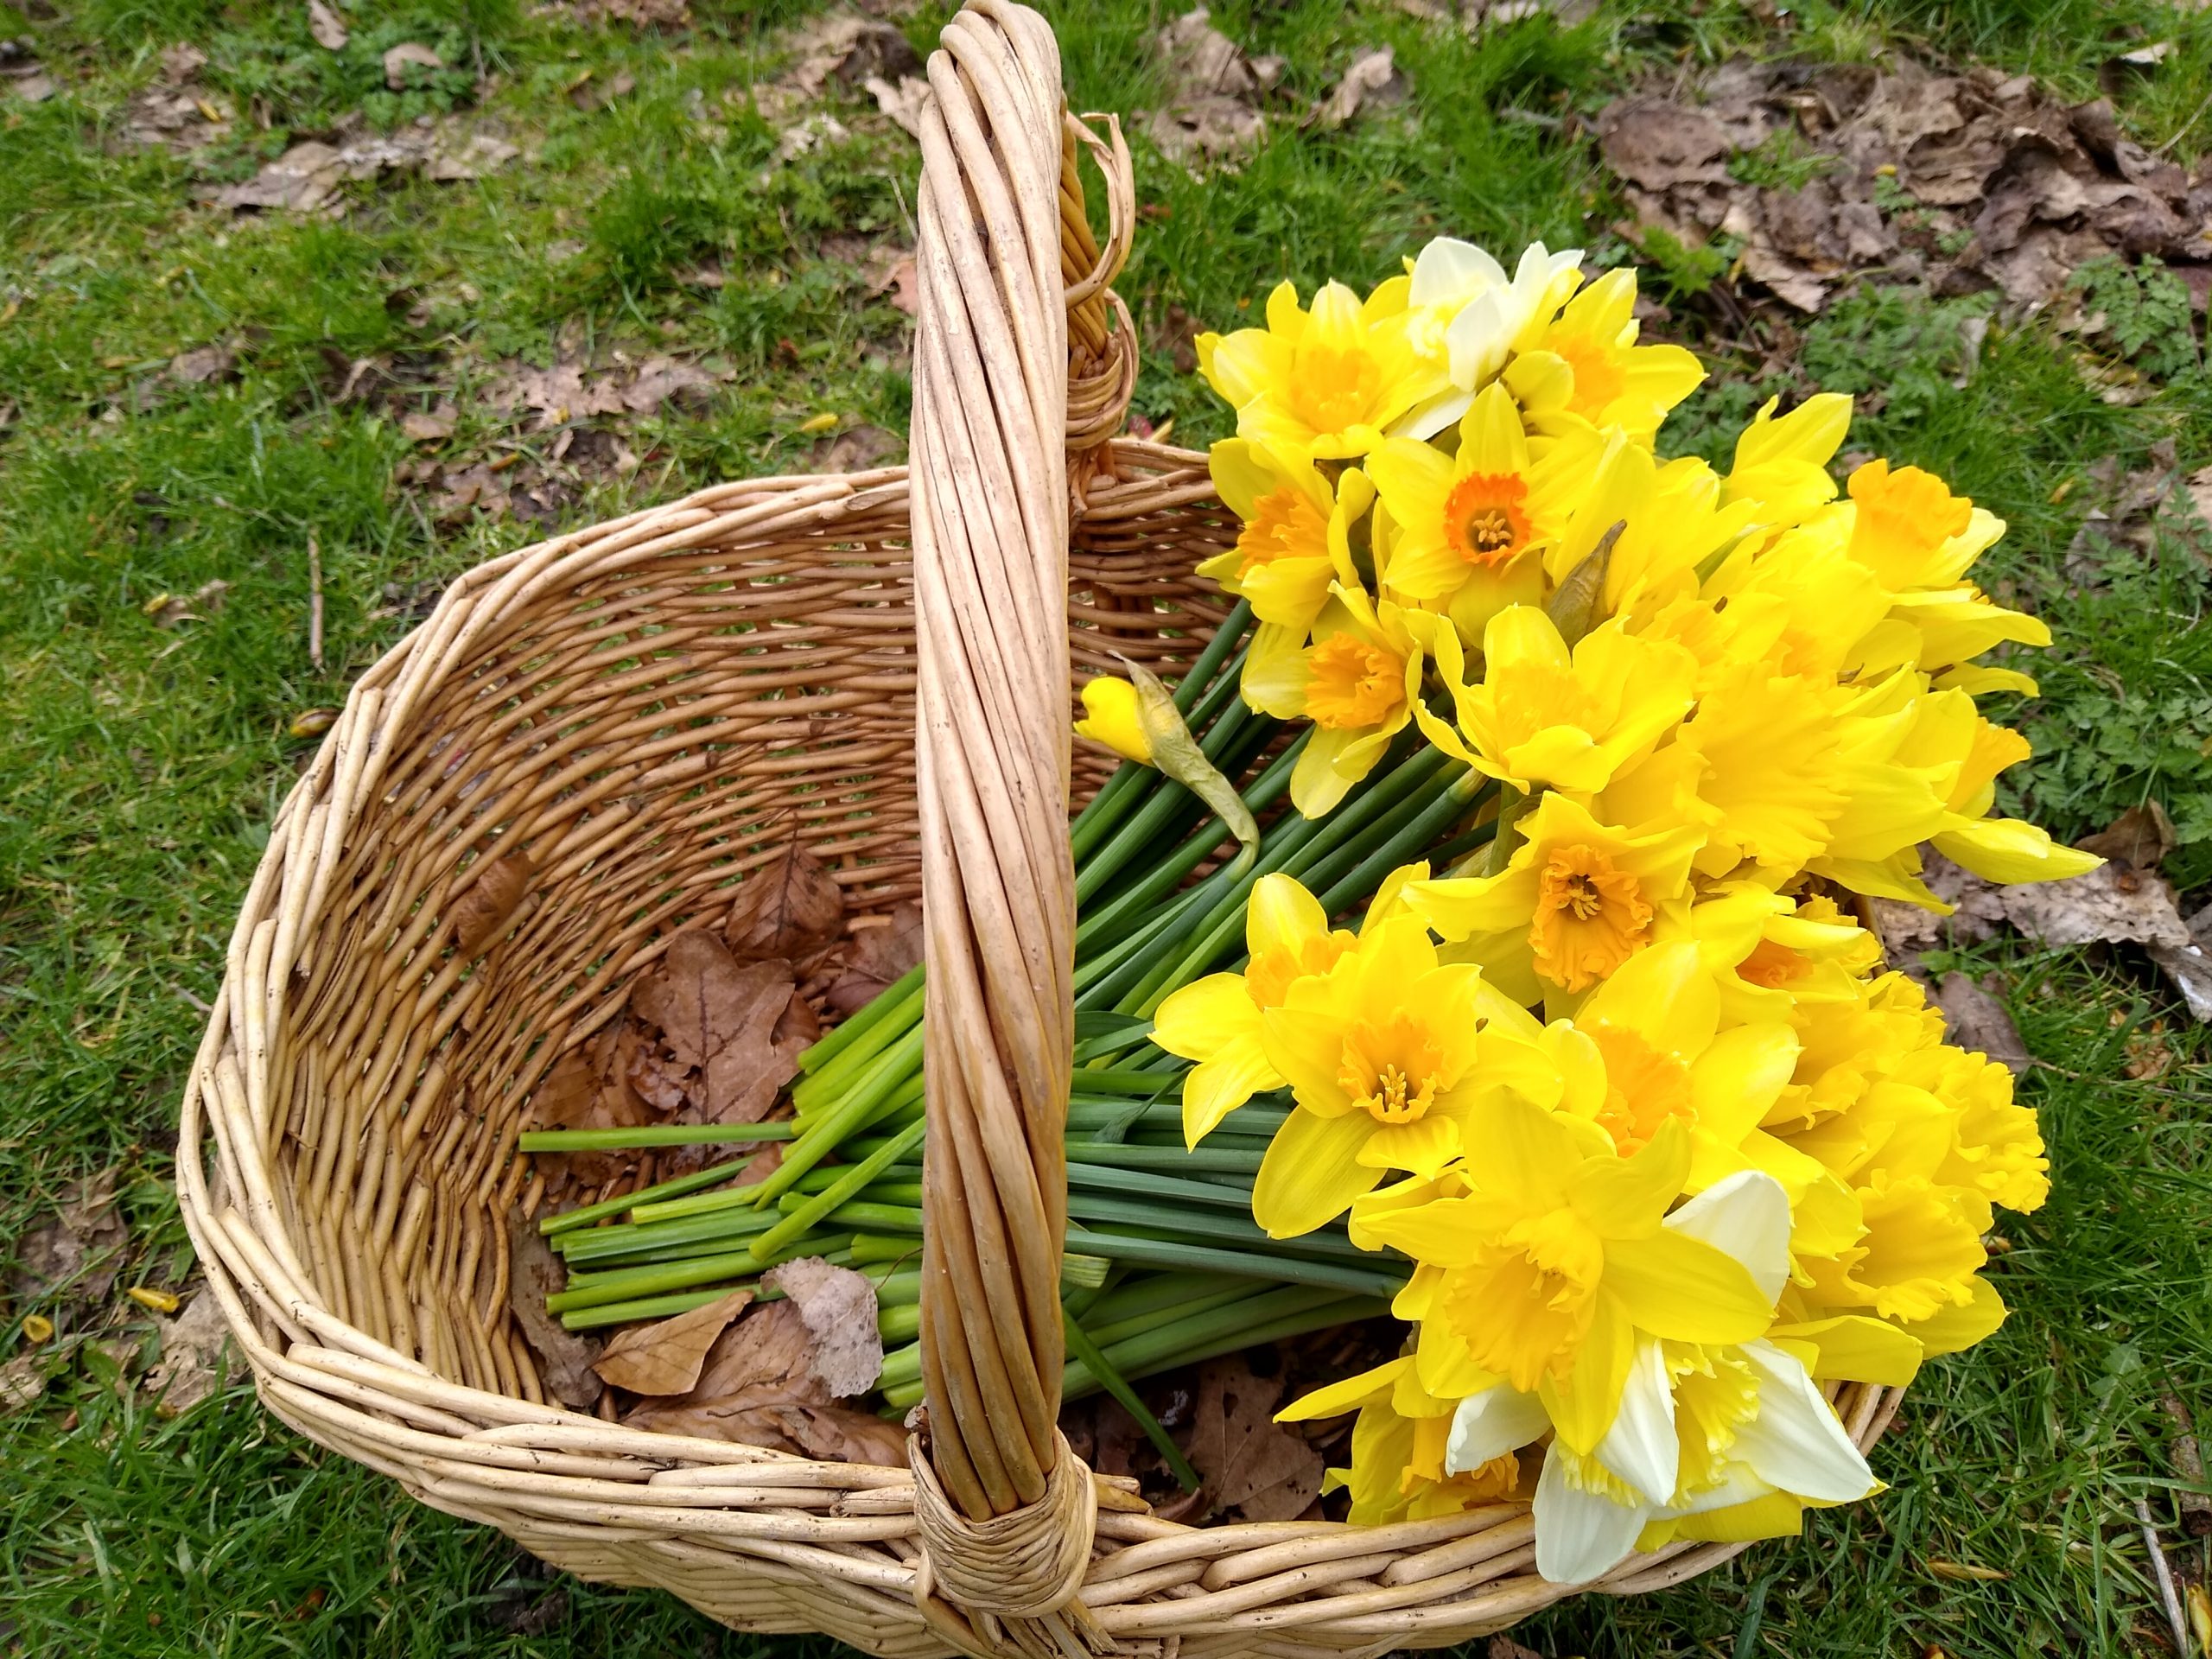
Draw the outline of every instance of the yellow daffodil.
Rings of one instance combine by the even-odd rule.
[[[1296,1106],[1264,1154],[1253,1192],[1254,1218],[1274,1238],[1300,1236],[1332,1221],[1395,1168],[1431,1179],[1462,1152],[1475,1110],[1491,1088],[1476,1066],[1479,1028],[1497,1012],[1520,1012],[1484,985],[1478,967],[1441,963],[1424,924],[1402,912],[1365,928],[1356,947],[1341,955],[1327,974],[1292,982],[1281,1004],[1264,1012],[1262,1043],[1267,1059],[1292,1088]]]
[[[1720,995],[1723,1019],[1732,1024],[1790,1019],[1798,1006],[1813,1001],[1852,1001],[1861,994],[1858,978],[1878,960],[1880,944],[1824,897],[1809,896],[1796,901],[1755,881],[1723,882],[1707,888],[1684,916],[1662,918],[1660,937],[1685,936],[1694,939]]]
[[[1440,237],[1427,245],[1411,264],[1407,301],[1418,351],[1446,363],[1451,387],[1402,421],[1399,429],[1416,439],[1427,439],[1460,418],[1472,395],[1492,380],[1513,353],[1541,332],[1580,283],[1580,250],[1551,252],[1540,242],[1525,250],[1511,278],[1487,252],[1465,242]]]
[[[1618,427],[1648,446],[1662,418],[1705,378],[1705,371],[1694,354],[1679,346],[1637,346],[1639,327],[1634,318],[1636,276],[1625,268],[1608,271],[1581,289],[1503,371],[1503,378],[1535,429],[1550,435],[1579,421],[1599,427]]]
[[[1471,688],[1456,636],[1449,628],[1436,631],[1438,666],[1457,708],[1458,732],[1418,705],[1414,711],[1424,734],[1440,748],[1523,791],[1546,786],[1580,793],[1603,789],[1618,770],[1675,727],[1690,707],[1695,660],[1678,645],[1634,637],[1618,621],[1604,624],[1584,636],[1570,651],[1555,624],[1541,610],[1523,604],[1500,611],[1484,631],[1484,678]]]
[[[1853,505],[1851,552],[1893,591],[1949,587],[1959,582],[1976,557],[2003,534],[2004,522],[1952,493],[1941,479],[1914,466],[1892,470],[1887,460],[1875,459],[1852,474],[1847,487]]]
[[[1433,1395],[1421,1387],[1411,1356],[1406,1356],[1306,1395],[1277,1414],[1278,1422],[1316,1421],[1357,1410],[1349,1469],[1329,1471],[1324,1490],[1349,1489],[1351,1499],[1348,1518],[1352,1525],[1381,1525],[1457,1514],[1517,1495],[1520,1462],[1510,1447],[1491,1459],[1447,1473],[1445,1462],[1459,1402]]]
[[[1304,635],[1327,601],[1332,583],[1357,584],[1350,541],[1350,528],[1365,514],[1375,493],[1359,470],[1346,471],[1333,486],[1309,461],[1296,455],[1286,459],[1267,447],[1237,438],[1215,443],[1211,453],[1211,475],[1222,499],[1243,522],[1234,548],[1198,565],[1198,572],[1249,601],[1259,621]]]
[[[1332,931],[1318,901],[1292,877],[1271,873],[1255,883],[1247,910],[1248,966],[1241,972],[1210,975],[1179,989],[1163,1001],[1157,1012],[1152,1041],[1168,1053],[1198,1062],[1185,1076],[1182,1090],[1185,1143],[1193,1148],[1227,1116],[1256,1093],[1282,1086],[1283,1080],[1265,1054],[1262,1014],[1281,1004],[1293,984],[1306,976],[1325,974],[1356,942],[1349,931]]]
[[[1238,413],[1238,435],[1287,454],[1319,460],[1363,456],[1378,443],[1388,426],[1448,385],[1445,365],[1416,354],[1405,313],[1402,288],[1363,303],[1350,289],[1332,282],[1316,292],[1310,313],[1300,305],[1294,286],[1286,281],[1269,295],[1266,328],[1197,337],[1199,371]]]
[[[1424,654],[1401,607],[1387,599],[1376,604],[1361,588],[1338,582],[1313,624],[1310,643],[1298,645],[1296,635],[1276,630],[1255,639],[1242,681],[1243,695],[1254,708],[1281,719],[1305,718],[1314,728],[1294,766],[1290,787],[1293,804],[1307,817],[1320,817],[1334,809],[1351,788],[1367,776],[1418,708]]]
[[[1504,1093],[1494,1096],[1465,1128],[1464,1194],[1404,1205],[1370,1205],[1357,1215],[1354,1236],[1399,1248],[1424,1266],[1399,1306],[1419,1305],[1423,1385],[1440,1392],[1457,1381],[1470,1393],[1492,1378],[1540,1396],[1561,1439],[1584,1452],[1594,1446],[1613,1419],[1639,1332],[1678,1341],[1727,1343],[1754,1340],[1771,1324],[1774,1297],[1735,1256],[1668,1223],[1667,1211],[1689,1173],[1690,1137],[1680,1122],[1667,1121],[1642,1150],[1624,1159],[1597,1123]],[[1777,1188],[1782,1238],[1773,1248],[1785,1250],[1789,1207]]]
[[[1085,683],[1080,693],[1086,716],[1074,722],[1075,734],[1096,742],[1127,759],[1148,766],[1154,761],[1153,749],[1141,719],[1138,691],[1128,681],[1110,676],[1100,676]]]
[[[1458,453],[1451,456],[1424,442],[1389,439],[1369,457],[1367,468],[1396,529],[1382,579],[1394,596],[1451,614],[1456,626],[1476,632],[1503,606],[1539,602],[1543,594],[1542,550],[1562,527],[1596,451],[1596,442],[1557,443],[1541,462],[1535,462],[1517,411],[1505,390],[1493,384],[1478,395],[1460,423]]]
[[[1852,413],[1852,398],[1840,394],[1819,393],[1807,398],[1785,416],[1775,417],[1779,399],[1769,399],[1738,437],[1725,489],[1726,501],[1753,503],[1759,523],[1774,526],[1800,523],[1834,498],[1837,487],[1827,468],[1847,433]]]
[[[1687,905],[1690,865],[1702,838],[1694,827],[1665,824],[1632,832],[1602,824],[1577,801],[1552,791],[1516,826],[1522,839],[1503,871],[1494,875],[1450,877],[1413,884],[1406,892],[1407,903],[1446,940],[1465,947],[1452,953],[1481,963],[1491,983],[1522,1002],[1535,1003],[1550,992],[1581,993],[1607,976],[1651,941],[1663,910]]]

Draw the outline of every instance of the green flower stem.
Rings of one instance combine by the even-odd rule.
[[[856,1235],[852,1249],[854,1262],[918,1263],[921,1248],[918,1240],[910,1236],[887,1236],[868,1234]]]
[[[1287,1293],[1303,1290],[1310,1299],[1329,1294],[1315,1287],[1286,1287],[1283,1293],[1253,1299],[1241,1306],[1221,1308],[1122,1340],[1105,1350],[1109,1360],[1128,1381],[1271,1342],[1389,1314],[1389,1301],[1363,1295],[1297,1301]],[[1096,1382],[1080,1363],[1068,1366],[1063,1375],[1063,1398],[1080,1398],[1096,1389]]]
[[[1218,816],[1210,816],[1168,856],[1160,861],[1133,885],[1080,921],[1076,936],[1077,959],[1121,937],[1128,927],[1140,925],[1149,908],[1168,895],[1202,862],[1219,849],[1229,832]],[[1287,787],[1297,760],[1312,736],[1309,727],[1281,753],[1242,796],[1247,806],[1256,814],[1274,802]]]
[[[565,1329],[577,1331],[671,1317],[711,1303],[745,1286],[728,1284],[712,1287],[593,1306],[562,1313],[562,1321]],[[883,1298],[893,1284],[879,1285],[879,1332],[885,1341],[910,1342],[919,1326],[914,1306],[894,1294],[887,1306]],[[765,1303],[782,1299],[779,1290],[757,1291],[755,1302]]]
[[[649,1203],[688,1195],[728,1180],[740,1173],[747,1160],[737,1159],[667,1180],[632,1193],[542,1218],[538,1224],[541,1233],[550,1236],[571,1231],[620,1215],[641,1202]]]
[[[554,1244],[571,1266],[671,1247],[708,1246],[710,1249],[728,1248],[724,1241],[750,1237],[772,1224],[772,1217],[750,1209],[740,1209],[648,1225],[629,1224],[592,1229],[557,1236]]]
[[[858,1162],[821,1192],[810,1198],[754,1240],[751,1248],[756,1259],[765,1262],[772,1252],[820,1222],[906,1154],[916,1151],[922,1144],[927,1125],[918,1117],[911,1125]]]
[[[1350,872],[1328,887],[1319,897],[1324,912],[1332,916],[1341,912],[1363,898],[1373,894],[1393,870],[1412,861],[1477,805],[1488,779],[1471,770],[1463,772],[1443,793],[1387,844],[1376,849]]]
[[[1209,1147],[1187,1152],[1179,1146],[1154,1146],[1069,1141],[1065,1151],[1071,1167],[1082,1167],[1100,1184],[1139,1183],[1124,1190],[1145,1190],[1141,1183],[1170,1178],[1141,1174],[1147,1171],[1223,1173],[1251,1176],[1256,1173],[1262,1157],[1260,1152]]]
[[[858,1231],[908,1235],[918,1241],[922,1231],[923,1212],[918,1205],[892,1205],[859,1199],[844,1202],[836,1213],[836,1221]]]
[[[802,1135],[788,1145],[782,1164],[764,1180],[752,1187],[756,1205],[769,1205],[849,1135],[875,1120],[880,1112],[905,1101],[907,1090],[918,1101],[923,1027],[918,1023],[884,1052],[848,1094],[834,1103],[824,1106]]]
[[[1202,1484],[1198,1474],[1163,1426],[1076,1319],[1064,1315],[1064,1336],[1069,1357],[1082,1364],[1095,1381],[1128,1412],[1159,1452],[1185,1491],[1195,1493]]]
[[[811,1117],[871,1084],[904,1042],[911,1042],[923,1026],[923,985],[918,979],[899,1001],[905,1003],[893,1018],[884,1020],[864,1039],[811,1077],[802,1077],[791,1091],[791,1104],[802,1117]]]
[[[1180,1242],[1220,1243],[1287,1258],[1294,1256],[1338,1260],[1374,1268],[1398,1259],[1357,1249],[1342,1232],[1318,1231],[1293,1239],[1272,1239],[1245,1214],[1238,1214],[1227,1208],[1192,1205],[1185,1199],[1161,1200],[1142,1196],[1115,1197],[1087,1190],[1071,1191],[1068,1202],[1071,1216],[1165,1243]]]
[[[572,1274],[567,1288],[547,1298],[548,1310],[556,1313],[627,1301],[748,1276],[758,1269],[750,1254],[738,1250],[695,1257],[681,1262],[591,1274]]]
[[[1111,1365],[1126,1379],[1134,1380],[1157,1371],[1263,1343],[1387,1313],[1387,1303],[1368,1296],[1351,1296],[1315,1287],[1287,1286],[1247,1298],[1240,1304],[1159,1324],[1141,1334],[1102,1347]],[[887,1354],[880,1383],[887,1405],[900,1411],[922,1400],[919,1348],[909,1346]],[[1063,1398],[1074,1398],[1098,1389],[1096,1381],[1079,1361],[1068,1365],[1063,1378]]]
[[[1253,1281],[1247,1278],[1223,1277],[1205,1281],[1216,1287],[1202,1294],[1185,1293],[1172,1301],[1160,1302],[1138,1315],[1112,1315],[1103,1307],[1091,1316],[1088,1325],[1098,1342],[1109,1345],[1153,1328],[1165,1319],[1180,1320],[1236,1303],[1249,1302],[1255,1294]],[[1201,1275],[1169,1274],[1150,1276],[1155,1280],[1183,1281],[1200,1281]]]
[[[918,997],[922,986],[924,971],[918,963],[810,1047],[798,1058],[802,1070],[810,1077],[820,1073],[862,1038],[876,1031],[896,1014],[904,1015],[910,1000]]]
[[[1204,805],[1194,793],[1178,784],[1161,789],[1079,868],[1077,878],[1077,909],[1092,900],[1128,863],[1152,851],[1170,834],[1179,838],[1204,812]],[[1217,759],[1217,751],[1235,738],[1253,716],[1240,703],[1231,709],[1199,745],[1209,759]]]
[[[1378,823],[1438,772],[1447,759],[1423,747],[1380,782],[1344,803],[1301,837],[1294,828],[1192,930],[1198,942],[1180,957],[1159,959],[1134,990],[1115,1004],[1117,1012],[1150,1015],[1166,995],[1205,973],[1243,931],[1249,896],[1260,876],[1271,869],[1294,875],[1339,848],[1370,847],[1389,833]]]
[[[1239,676],[1220,672],[1232,653],[1240,651],[1252,624],[1249,606],[1241,601],[1217,630],[1173,690],[1173,702],[1196,734],[1204,734],[1223,705],[1223,700],[1207,693],[1234,689]],[[1142,803],[1155,786],[1167,782],[1150,767],[1128,762],[1109,781],[1109,789],[1126,772],[1134,772],[1131,781],[1102,808],[1097,797],[1071,828],[1071,851],[1078,870],[1085,865],[1098,845],[1107,839],[1131,808]]]
[[[1225,1183],[1179,1179],[1131,1169],[1090,1165],[1071,1160],[1066,1167],[1071,1194],[1084,1194],[1086,1204],[1121,1200],[1141,1206],[1154,1202],[1165,1208],[1160,1213],[1185,1215],[1192,1205],[1201,1213],[1219,1209],[1249,1217],[1251,1188],[1249,1177]],[[1135,1217],[1100,1214],[1095,1218],[1132,1220]],[[1140,1224],[1154,1224],[1148,1218]]]
[[[795,1126],[788,1122],[764,1122],[736,1125],[692,1125],[673,1124],[607,1129],[527,1131],[519,1135],[519,1150],[530,1154],[558,1154],[694,1145],[753,1145],[791,1140]]]
[[[1244,1252],[1209,1246],[1116,1233],[1097,1233],[1070,1226],[1066,1239],[1067,1248],[1121,1262],[1155,1266],[1241,1273],[1259,1281],[1333,1287],[1341,1292],[1389,1298],[1402,1287],[1403,1277],[1333,1262]]]

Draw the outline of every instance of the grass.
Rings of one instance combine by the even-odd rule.
[[[810,416],[904,430],[906,321],[878,289],[880,249],[907,239],[913,148],[850,93],[826,94],[849,135],[786,160],[741,90],[777,72],[776,29],[809,8],[701,2],[688,35],[643,37],[495,0],[425,0],[380,9],[340,54],[311,43],[303,8],[96,0],[60,22],[0,10],[0,35],[31,39],[63,89],[44,104],[0,101],[0,1242],[23,1236],[80,1173],[118,1166],[138,1283],[182,1284],[190,1262],[168,1184],[176,1096],[268,820],[310,746],[287,731],[404,633],[426,593],[537,531],[510,520],[441,517],[434,492],[401,470],[437,455],[545,471],[551,439],[484,401],[503,365],[601,351],[696,356],[729,376],[709,404],[625,423],[636,471],[583,470],[550,511],[578,524],[722,478],[807,464]],[[2040,1216],[2008,1225],[2006,1330],[1916,1390],[1875,1465],[1893,1490],[1677,1592],[1570,1605],[1517,1633],[1547,1656],[2163,1653],[2133,1501],[2171,1523],[2174,1468],[2162,1394],[2209,1414],[2207,1044],[2135,964],[2010,945],[1961,959],[2011,1005],[2040,1065],[2026,1082],[2051,1142],[2056,1195]],[[1215,20],[1251,49],[1287,58],[1285,108],[1322,94],[1359,48],[1390,43],[1417,94],[1416,118],[1318,135],[1284,119],[1243,171],[1198,184],[1137,140],[1141,233],[1124,286],[1151,340],[1136,411],[1202,442],[1226,423],[1173,352],[1177,329],[1235,324],[1275,280],[1370,279],[1440,231],[1510,247],[1538,236],[1623,258],[1609,181],[1567,127],[1650,64],[1750,49],[1861,60],[1884,47],[2037,73],[2078,98],[2128,41],[2176,41],[2157,74],[2116,83],[2124,120],[2185,161],[2211,144],[2212,23],[2140,0],[1806,0],[1776,29],[1731,3],[1613,4],[1577,29],[1534,19],[1466,39],[1376,5],[1352,16],[1321,0],[1230,0]],[[237,1389],[173,1421],[152,1414],[105,1351],[62,1343],[47,1400],[0,1422],[0,1651],[32,1655],[801,1654],[830,1645],[723,1633],[665,1596],[547,1580],[499,1535],[404,1502],[387,1483],[296,1439]],[[2073,344],[2045,324],[1990,321],[1986,304],[1868,289],[1834,305],[1788,353],[1713,349],[1719,374],[1679,418],[1681,443],[1715,452],[1762,398],[1829,384],[1863,396],[1853,445],[1935,467],[2011,522],[1994,578],[2063,633],[2023,717],[2042,751],[2017,804],[2069,836],[2157,798],[2185,837],[2169,870],[2190,889],[2212,883],[2212,651],[2204,536],[2180,526],[2087,574],[2065,558],[2106,457],[2126,476],[2169,439],[2184,474],[2212,461],[2212,384],[2159,333],[2137,355],[2155,395],[2118,408],[2085,387]],[[338,217],[235,216],[192,200],[356,110],[372,130],[448,114],[499,124],[524,154],[476,182],[351,184]],[[1157,99],[1139,0],[1103,0],[1058,15],[1074,108],[1128,110]],[[127,144],[130,111],[180,40],[207,54],[204,87],[251,117],[194,158]],[[420,40],[470,71],[385,88],[382,50]],[[325,671],[307,652],[308,534],[321,545],[329,615]],[[220,613],[166,631],[145,607],[226,581]],[[214,344],[235,353],[234,376],[185,385],[162,372],[174,355]],[[149,1327],[126,1303],[85,1316],[129,1364]],[[397,423],[448,397],[459,412],[443,448],[412,445]],[[1779,146],[1753,169],[1786,185],[1801,159]],[[7,1307],[0,1361],[25,1351],[20,1306]],[[942,3],[908,22],[926,46]],[[471,104],[480,55],[494,90]],[[2201,1579],[2201,1544],[2174,1560]]]

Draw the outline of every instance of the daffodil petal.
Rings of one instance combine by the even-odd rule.
[[[1756,1170],[1744,1170],[1723,1178],[1665,1218],[1666,1229],[1714,1247],[1744,1265],[1771,1307],[1789,1275],[1790,1205],[1784,1189],[1772,1176]]]
[[[1550,1427],[1549,1417],[1537,1395],[1521,1392],[1503,1382],[1462,1398],[1454,1411],[1443,1463],[1446,1474],[1458,1474],[1478,1468],[1498,1457],[1534,1442]]]
[[[1608,1245],[1605,1256],[1605,1288],[1622,1300],[1638,1330],[1685,1343],[1745,1343],[1763,1334],[1772,1321],[1773,1305],[1746,1268],[1726,1252],[1682,1234],[1662,1229],[1644,1238]]]
[[[1344,1212],[1356,1198],[1378,1184],[1382,1172],[1361,1165],[1357,1155],[1374,1126],[1373,1119],[1359,1110],[1325,1119],[1306,1110],[1294,1111],[1270,1142],[1255,1179],[1252,1202],[1255,1219],[1273,1238],[1288,1238],[1312,1232]]]
[[[1741,1351],[1759,1376],[1758,1411],[1738,1427],[1733,1454],[1773,1486],[1807,1499],[1833,1503],[1852,1502],[1866,1496],[1875,1484],[1872,1473],[1819,1390],[1799,1363],[1770,1343],[1747,1342]]]

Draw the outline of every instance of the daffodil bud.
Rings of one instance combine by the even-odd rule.
[[[1080,692],[1086,716],[1075,721],[1074,732],[1130,760],[1147,766],[1154,763],[1154,752],[1142,720],[1136,688],[1128,681],[1103,675],[1087,683]]]

